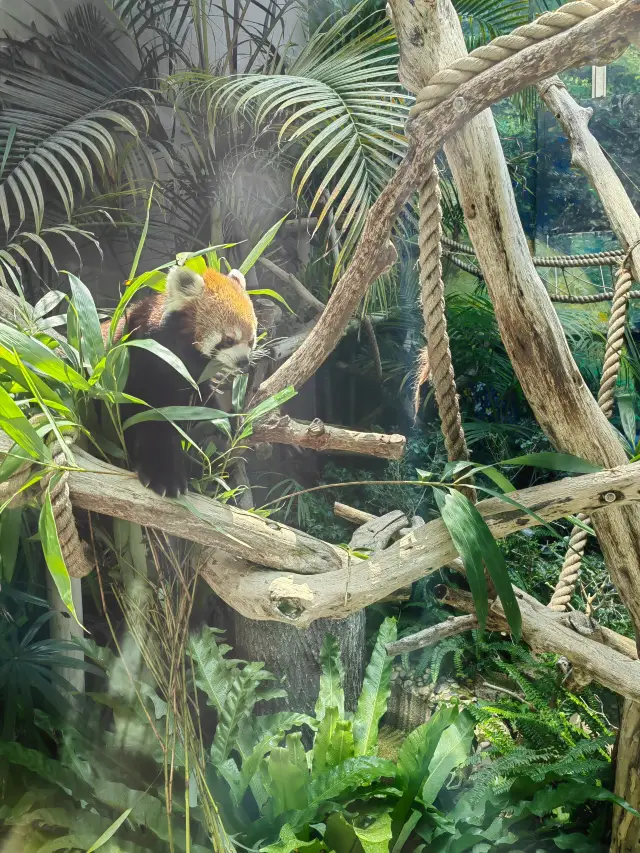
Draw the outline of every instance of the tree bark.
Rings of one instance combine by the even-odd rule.
[[[445,143],[445,152],[455,180],[470,235],[490,293],[505,347],[537,420],[558,450],[569,452],[607,466],[625,464],[625,452],[583,380],[572,357],[553,306],[534,268],[517,210],[509,174],[491,112],[485,110]],[[411,91],[418,92],[434,74],[467,53],[458,17],[449,0],[390,0],[400,47],[400,79]],[[637,506],[615,507],[595,513],[593,520],[609,571],[640,633],[640,510]],[[621,842],[614,842],[613,851],[636,849],[640,821],[629,821],[618,833]],[[636,795],[632,805],[640,806],[640,784],[617,791],[623,796]],[[636,739],[634,767],[640,766],[640,743]],[[635,837],[625,848],[628,833]]]

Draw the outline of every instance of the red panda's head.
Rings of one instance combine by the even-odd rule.
[[[252,302],[246,292],[246,283],[243,275],[235,269],[226,275],[208,267],[202,275],[186,267],[176,267],[171,268],[167,278],[164,305],[164,317],[179,312],[181,329],[191,336],[194,347],[206,357],[211,358],[215,356],[222,365],[230,369],[244,368],[248,366],[251,353],[256,343],[257,321]]]

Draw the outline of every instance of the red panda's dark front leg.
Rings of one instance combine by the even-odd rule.
[[[181,446],[180,436],[171,423],[155,421],[142,423],[130,428],[133,433],[129,438],[131,446],[130,453],[132,462],[142,484],[161,495],[174,498],[186,493],[188,485],[188,472],[187,461]]]

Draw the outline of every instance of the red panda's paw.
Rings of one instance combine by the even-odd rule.
[[[178,450],[160,455],[143,454],[138,460],[137,467],[138,476],[141,483],[163,497],[177,498],[186,493],[188,489],[187,469],[182,452]]]

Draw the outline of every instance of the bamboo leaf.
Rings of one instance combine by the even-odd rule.
[[[90,365],[93,369],[105,355],[105,350],[100,321],[97,309],[91,293],[81,280],[72,273],[68,273],[71,288],[73,305],[77,312],[80,330],[80,341],[82,353],[86,355]]]
[[[288,215],[287,214],[270,228],[260,239],[244,261],[240,267],[240,271],[244,276],[250,271],[264,252],[274,240],[278,231]]]
[[[128,818],[132,812],[132,808],[127,808],[96,841],[87,851],[87,853],[93,853],[101,847],[114,836],[120,827]]]
[[[73,600],[70,576],[66,567],[61,549],[51,501],[51,484],[46,491],[39,521],[39,532],[46,563],[62,600],[78,624],[82,626],[78,619]]]

